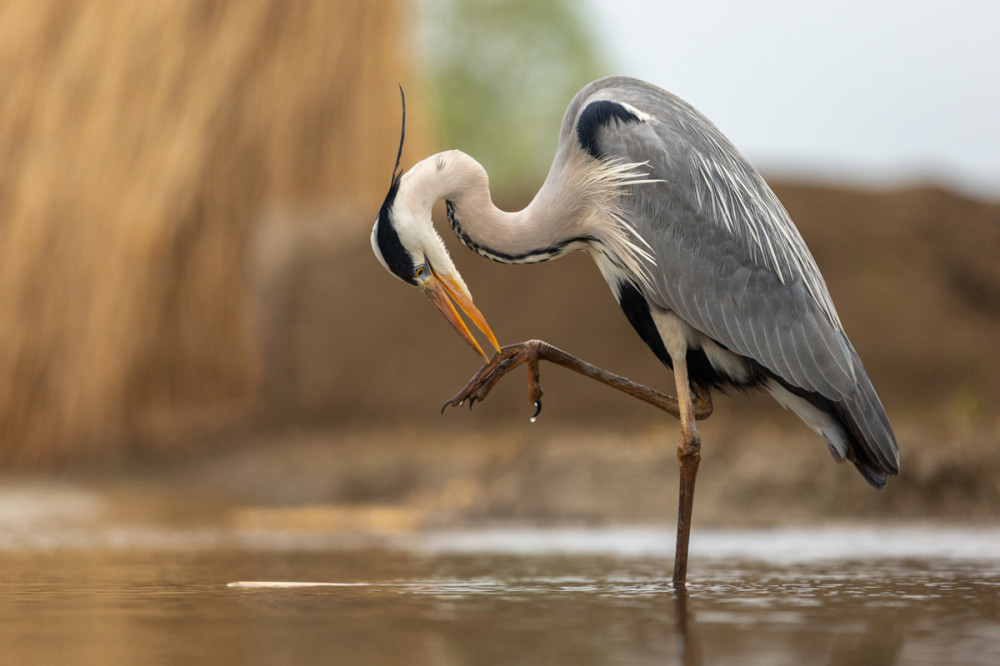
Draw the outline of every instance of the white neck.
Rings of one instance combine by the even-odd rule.
[[[395,204],[415,219],[430,221],[430,209],[440,199],[450,202],[449,216],[454,231],[467,246],[484,256],[507,263],[531,263],[548,260],[579,248],[606,256],[644,278],[643,261],[649,261],[644,242],[624,220],[623,196],[630,185],[640,183],[645,176],[636,165],[594,160],[581,151],[568,150],[557,158],[543,186],[525,209],[515,212],[503,212],[492,203],[487,172],[476,160],[461,151],[453,150],[436,154],[414,165],[403,177]]]
[[[530,205],[522,211],[508,212],[499,209],[492,202],[487,172],[477,161],[461,151],[453,150],[434,155],[416,164],[403,177],[397,201],[398,206],[412,206],[411,212],[418,218],[429,218],[429,210],[437,200],[446,199],[449,203],[449,219],[455,232],[466,245],[485,256],[509,263],[520,263],[544,260],[553,256],[552,248],[566,245],[566,241],[573,238],[574,228],[579,226],[573,210],[558,206],[541,205],[545,187]]]

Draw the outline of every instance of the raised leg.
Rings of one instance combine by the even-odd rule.
[[[685,358],[674,359],[674,372],[681,423],[678,456],[680,483],[673,583],[674,588],[686,588],[688,548],[692,514],[695,482],[700,461],[700,452],[701,444],[695,416],[695,403],[689,381]],[[699,392],[697,398],[702,398]]]
[[[465,387],[442,407],[442,411],[449,406],[459,406],[469,401],[470,409],[475,402],[483,400],[498,381],[510,371],[525,363],[529,364],[529,399],[535,407],[536,416],[540,410],[542,390],[539,381],[538,360],[544,360],[560,365],[619,390],[667,412],[677,418],[681,418],[680,406],[677,399],[590,364],[541,340],[532,340],[502,347],[472,378]],[[697,403],[693,408],[694,418],[703,419],[712,413],[713,406],[709,394],[697,395]]]

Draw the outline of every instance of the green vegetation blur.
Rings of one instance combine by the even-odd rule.
[[[493,188],[499,192],[537,187],[553,158],[562,114],[575,93],[587,83],[605,73],[600,43],[584,12],[585,4],[568,0],[419,0],[416,42],[427,63],[434,110],[442,146],[459,149],[476,157],[489,171]]]

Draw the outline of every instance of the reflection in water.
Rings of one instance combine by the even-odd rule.
[[[681,659],[685,666],[702,664],[701,652],[696,630],[688,608],[688,592],[686,588],[674,589],[675,623],[679,644]]]
[[[687,594],[673,593],[669,558],[641,553],[587,552],[583,547],[560,553],[498,553],[488,549],[426,547],[417,550],[382,547],[285,549],[199,543],[190,549],[65,547],[32,551],[0,550],[3,591],[0,595],[0,662],[103,664],[198,662],[225,663],[345,663],[434,665],[492,663],[604,664],[721,663],[1000,663],[1000,559],[926,557],[830,560],[786,557],[780,567],[732,557],[706,558],[691,572]],[[747,535],[747,539],[769,540],[769,534]]]

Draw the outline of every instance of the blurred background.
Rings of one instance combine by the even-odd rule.
[[[790,1],[687,3],[617,0],[358,0],[133,2],[4,0],[0,4],[0,452],[7,488],[66,479],[110,493],[120,505],[188,489],[238,504],[236,521],[306,527],[396,529],[505,520],[591,523],[672,521],[676,483],[676,424],[665,415],[556,368],[542,368],[546,410],[533,425],[520,374],[510,377],[475,412],[438,410],[479,366],[479,360],[422,297],[385,273],[371,254],[369,232],[390,180],[400,129],[399,83],[408,98],[404,168],[440,149],[461,148],[487,166],[500,207],[521,208],[539,187],[555,149],[560,117],[576,90],[612,72],[638,76],[685,97],[708,116],[759,166],[798,225],[823,272],[846,329],[868,368],[898,434],[903,473],[879,494],[850,467],[833,465],[822,441],[767,397],[721,397],[703,431],[704,451],[695,524],[765,524],[784,521],[926,519],[996,520],[1000,505],[1000,159],[997,6],[970,2],[943,14],[936,5],[878,0],[823,8]],[[583,255],[535,266],[503,266],[480,259],[446,238],[463,276],[502,343],[539,337],[615,372],[669,391],[673,380],[632,332],[592,262]]]

